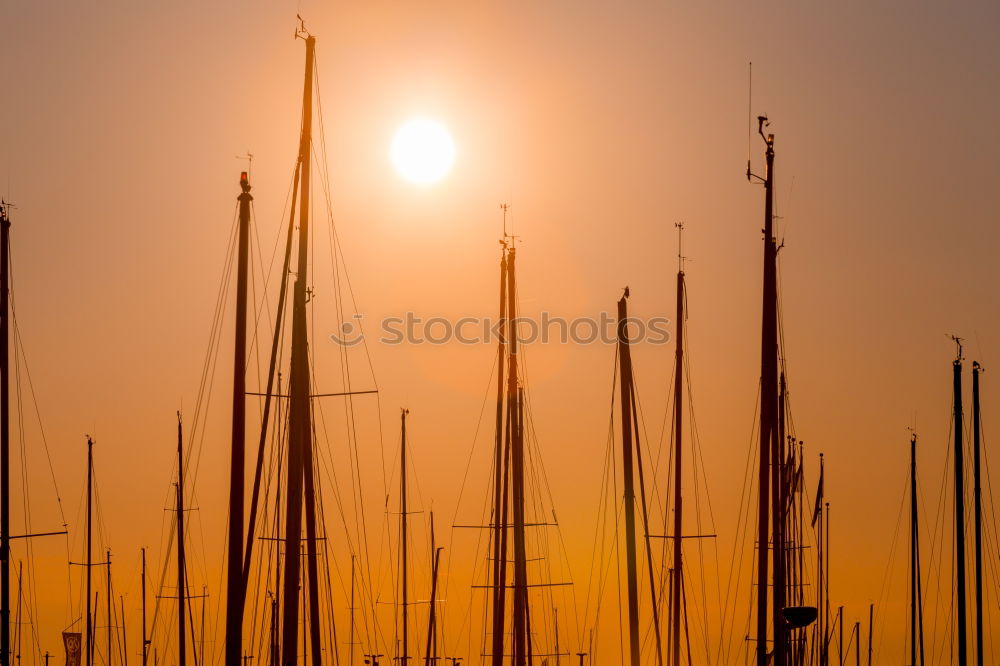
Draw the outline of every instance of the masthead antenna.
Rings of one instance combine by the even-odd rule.
[[[769,127],[769,122],[768,118],[766,114],[758,116],[758,132],[763,139],[764,139],[766,143],[770,143],[773,135],[769,134],[765,134],[764,129]]]
[[[674,224],[678,231],[678,271],[682,274],[684,271],[684,262],[686,258],[683,254],[683,238],[684,222],[678,222]]]
[[[964,359],[963,352],[963,338],[954,335],[950,335],[951,339],[956,343],[957,348],[957,352],[956,363],[960,362]]]
[[[501,242],[506,248],[508,245],[508,239],[510,239],[510,246],[512,247],[514,242],[518,237],[513,234],[513,222],[511,222],[511,233],[508,233],[507,222],[508,213],[511,205],[507,203],[501,203],[500,207],[503,212],[502,214],[503,224],[503,236]]]
[[[752,60],[748,64],[749,77],[748,80],[748,129],[747,160],[747,168],[746,175],[749,182],[751,179],[751,147],[752,125]]]
[[[296,39],[300,38],[304,39],[308,39],[311,35],[308,31],[305,26],[304,20],[300,14],[296,14],[297,24],[294,36]]]

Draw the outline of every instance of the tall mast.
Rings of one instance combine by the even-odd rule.
[[[436,611],[438,578],[439,573],[440,551],[444,549],[436,546],[434,527],[434,519],[433,512],[430,512],[430,531],[432,562],[432,571],[428,631],[425,659],[425,666],[434,666],[439,661],[437,638],[437,615]]]
[[[85,606],[86,626],[85,649],[86,653],[85,666],[92,666],[93,660],[93,627],[91,609],[92,591],[92,510],[93,476],[93,439],[88,436],[87,477],[87,485],[86,508],[87,512],[86,523],[86,552],[85,575],[86,599]]]
[[[7,216],[7,205],[0,201],[0,321],[0,387],[0,505],[0,579],[0,666],[10,666],[10,473],[9,372],[9,331],[10,327],[9,302],[9,240],[10,222]]]
[[[765,189],[764,240],[764,262],[762,299],[761,386],[758,529],[757,542],[758,554],[757,577],[757,612],[756,633],[758,666],[769,666],[767,643],[768,631],[769,545],[771,541],[770,526],[770,466],[776,437],[778,340],[777,333],[777,309],[776,246],[773,223],[774,134],[763,134],[768,119],[762,115],[759,120],[759,133],[766,143],[766,171],[762,180]],[[774,666],[784,666],[784,649],[779,608],[774,608]],[[775,581],[773,592],[776,604],[784,594]],[[780,558],[776,551],[775,566],[777,571]]]
[[[979,363],[974,360],[972,373],[973,381],[973,428],[974,504],[975,560],[975,597],[976,619],[976,666],[983,666],[984,652],[983,627],[982,553],[981,481],[981,448],[980,377],[981,367]]]
[[[965,499],[964,482],[963,418],[962,395],[962,342],[956,338],[958,353],[953,365],[954,423],[954,493],[956,552],[955,550],[956,585],[958,666],[966,666],[967,662],[966,591],[965,532],[965,520],[964,503]]]
[[[823,511],[822,498],[817,491],[817,503],[814,511],[812,523],[815,527],[818,521],[817,538],[817,604],[818,608],[817,627],[817,635],[818,639],[816,647],[817,661],[819,666],[825,666],[826,638],[827,634],[825,612],[825,584],[824,549],[825,545],[824,534],[824,525],[825,517]],[[824,457],[821,452],[819,457],[820,471],[820,485],[824,479]]]
[[[493,666],[501,666],[503,662],[506,595],[506,561],[507,557],[506,538],[506,482],[508,471],[506,467],[506,443],[505,432],[510,433],[504,428],[505,384],[507,380],[504,373],[506,345],[504,332],[507,306],[507,248],[504,244],[500,268],[500,319],[498,349],[498,359],[494,465],[493,554],[491,662]],[[504,218],[509,206],[503,203]]]
[[[910,588],[911,592],[910,607],[910,666],[923,666],[923,638],[922,615],[921,579],[917,485],[916,449],[917,437],[915,433],[911,435],[910,452],[910,493],[911,497],[910,506],[911,521],[910,538],[910,567],[911,573]],[[919,662],[917,661],[918,655],[919,648]]]
[[[243,605],[244,601],[243,576],[244,501],[246,379],[246,347],[247,301],[250,207],[252,200],[247,172],[242,172],[240,178],[241,193],[238,197],[239,205],[237,278],[234,350],[230,481],[225,642],[225,666],[241,666]]]
[[[628,315],[627,310],[628,288],[618,302],[618,315],[617,334],[619,359],[623,470],[627,585],[627,599],[629,630],[629,656],[631,666],[639,666],[640,656],[637,569],[636,555],[635,506],[632,418],[632,369],[628,333]],[[678,578],[675,571],[672,581]]]
[[[824,629],[826,633],[824,641],[823,666],[828,666],[830,654],[830,643],[832,639],[830,627],[830,553],[831,549],[830,540],[830,526],[831,522],[830,513],[830,502],[824,502],[824,550],[823,554],[825,575],[823,580],[824,592],[825,614],[825,622]]]
[[[530,609],[528,603],[527,559],[525,534],[526,518],[524,411],[524,389],[518,385],[513,402],[513,431],[511,457],[513,475],[512,486],[514,503],[513,507],[514,533],[513,545],[515,570],[514,575],[514,666],[532,666],[532,633],[530,623]],[[515,320],[512,316],[512,327],[516,325]],[[512,359],[517,355],[512,351]],[[511,301],[515,300],[511,294]],[[512,335],[517,333],[512,330]]]
[[[507,259],[507,285],[509,358],[507,392],[507,420],[510,445],[510,467],[513,528],[513,552],[514,560],[512,642],[513,666],[526,666],[531,651],[527,601],[527,573],[526,566],[524,466],[523,407],[523,394],[518,384],[518,362],[516,318],[516,277],[515,264],[516,252],[514,247],[509,247]]]
[[[406,416],[409,410],[401,409],[401,418],[400,501],[401,505],[400,526],[401,555],[402,637],[402,651],[397,658],[405,666],[409,658],[408,649],[408,561],[407,482],[406,455]]]
[[[181,415],[178,411],[177,418],[177,445],[178,477],[176,491],[176,514],[178,538],[177,543],[177,558],[178,640],[178,666],[186,666],[186,633],[185,629],[186,615],[185,537],[184,522],[184,477],[183,454],[183,435]]]
[[[108,548],[106,551],[106,560],[105,564],[107,568],[106,575],[106,603],[107,625],[106,629],[107,643],[107,666],[112,666],[113,648],[112,631],[113,633],[112,610],[111,575],[111,552]]]
[[[779,366],[778,371],[778,395],[772,440],[771,467],[771,496],[773,577],[772,588],[773,601],[772,608],[772,629],[774,636],[774,651],[773,664],[785,666],[789,659],[789,642],[788,631],[782,611],[787,606],[787,587],[788,583],[786,538],[785,441],[785,377],[783,369]]]
[[[685,297],[685,276],[683,268],[682,241],[683,225],[678,223],[678,269],[676,287],[676,330],[674,404],[674,490],[673,560],[673,574],[671,578],[671,666],[680,666],[681,652],[681,592],[683,584],[682,541],[682,509],[683,401]]]
[[[319,621],[318,578],[316,567],[314,498],[312,490],[312,443],[307,321],[308,249],[312,106],[315,48],[315,37],[305,34],[306,58],[302,105],[302,119],[298,163],[300,178],[300,210],[296,278],[293,291],[293,307],[288,449],[287,462],[287,490],[285,536],[285,564],[283,585],[282,666],[297,666],[297,630],[299,622],[300,557],[303,521],[303,494],[306,500],[307,560],[311,647],[313,664],[319,666],[322,656],[319,647]]]
[[[147,638],[146,593],[146,550],[143,546],[141,549],[141,585],[142,607],[142,644],[141,648],[142,666],[147,666],[147,651],[149,642]]]

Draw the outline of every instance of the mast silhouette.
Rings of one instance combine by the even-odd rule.
[[[245,594],[243,582],[244,497],[246,382],[246,342],[250,207],[252,200],[247,172],[242,172],[240,178],[241,193],[238,197],[239,206],[236,305],[235,323],[231,443],[229,515],[227,561],[227,585],[225,639],[225,666],[241,666],[242,648],[242,625]]]
[[[9,241],[10,221],[7,215],[7,204],[0,201],[0,505],[0,580],[0,665],[9,666],[11,650],[10,641],[10,593],[10,435],[9,340],[10,324],[9,295]]]
[[[434,519],[433,512],[430,512],[430,534],[432,559],[431,588],[429,614],[427,640],[425,656],[425,666],[434,666],[440,658],[438,654],[437,627],[437,615],[436,611],[440,553],[444,548],[436,546],[434,527]]]
[[[409,658],[408,627],[409,623],[408,610],[409,601],[408,596],[408,525],[406,447],[406,417],[408,413],[408,409],[401,409],[401,419],[400,500],[401,505],[400,524],[401,557],[402,635],[402,651],[396,658],[405,666]]]
[[[185,570],[186,566],[184,515],[184,477],[183,454],[183,433],[181,416],[178,411],[177,418],[177,446],[178,476],[176,492],[177,548],[177,573],[178,625],[178,666],[186,666],[186,632],[185,628],[187,595]]]
[[[910,588],[911,592],[910,607],[910,666],[917,666],[919,653],[919,665],[924,666],[923,618],[922,595],[922,584],[919,541],[919,524],[918,511],[916,449],[917,437],[915,433],[911,435],[910,452],[910,520],[911,524],[910,535],[910,565],[911,573]]]
[[[671,666],[680,666],[681,652],[681,592],[683,588],[682,535],[683,518],[682,507],[682,472],[683,434],[682,430],[683,404],[685,293],[685,274],[683,268],[682,239],[683,225],[678,223],[678,267],[676,287],[676,330],[674,404],[674,480],[673,573],[670,579],[671,611]]]
[[[980,400],[980,379],[981,367],[979,363],[974,360],[972,373],[973,383],[973,424],[974,508],[975,556],[975,598],[976,620],[976,666],[983,666],[984,652],[983,625],[982,551],[981,462],[981,423]]]
[[[781,535],[776,505],[774,519],[772,519],[771,503],[781,499],[778,495],[771,497],[771,464],[779,465],[780,460],[776,454],[781,444],[777,440],[776,426],[778,405],[778,360],[776,243],[773,224],[774,134],[763,132],[769,121],[766,116],[758,116],[758,132],[765,142],[766,171],[763,178],[747,172],[748,178],[755,177],[763,183],[765,191],[762,309],[761,358],[761,406],[760,410],[758,487],[759,491],[757,548],[758,552],[757,576],[756,661],[758,666],[785,666],[785,647],[781,613],[784,600],[784,585],[779,583],[782,557],[779,553]],[[769,548],[772,541],[776,550],[774,560],[774,584],[771,591],[774,596],[773,619],[774,661],[770,662],[767,649],[768,627]],[[769,530],[773,521],[773,537]]]
[[[629,662],[632,666],[639,666],[640,656],[638,595],[635,521],[635,512],[633,420],[633,397],[632,368],[628,334],[628,323],[627,302],[629,291],[626,287],[625,292],[618,302],[617,340],[619,360],[624,498],[627,589]]]
[[[493,537],[493,555],[491,660],[492,666],[502,666],[504,653],[504,634],[507,588],[507,541],[508,485],[507,461],[509,457],[509,431],[505,426],[505,401],[507,377],[504,372],[506,365],[506,331],[508,266],[506,240],[506,217],[508,205],[502,204],[505,238],[501,242],[503,249],[500,266],[500,302],[498,352],[497,393],[495,421]]]
[[[310,371],[308,355],[307,304],[309,271],[308,258],[312,107],[315,49],[315,37],[300,31],[306,42],[306,56],[302,108],[302,123],[298,161],[300,209],[296,277],[293,290],[291,369],[289,393],[289,434],[288,438],[284,576],[283,581],[282,666],[297,666],[297,634],[299,618],[301,570],[299,554],[301,548],[302,532],[305,521],[309,644],[313,666],[320,666],[321,660],[319,613],[319,588],[316,543],[315,495],[312,456],[312,437],[310,391]]]
[[[501,266],[500,320],[503,331],[500,337],[497,410],[495,453],[496,468],[494,482],[494,540],[493,547],[494,559],[492,589],[493,602],[491,663],[495,666],[503,665],[506,622],[507,559],[509,549],[513,554],[513,591],[511,621],[512,665],[523,666],[530,663],[532,651],[526,563],[523,392],[518,381],[516,322],[516,295],[515,248],[508,242],[505,228]],[[505,221],[508,207],[502,204]]]
[[[106,551],[106,602],[107,624],[106,630],[107,642],[107,666],[112,666],[113,650],[113,645],[112,636],[113,628],[112,603],[113,605],[111,578],[111,551],[109,547]]]
[[[497,406],[497,427],[495,459],[498,463],[494,481],[494,542],[493,546],[494,560],[492,587],[493,602],[491,663],[495,666],[503,665],[506,622],[507,559],[509,549],[513,554],[513,593],[510,625],[512,636],[512,666],[524,666],[532,662],[532,648],[528,594],[525,524],[525,504],[524,395],[518,381],[516,314],[516,250],[508,241],[505,229],[501,267],[501,323],[505,331],[501,338],[501,348],[498,353],[500,364]],[[503,206],[505,216],[507,207]]]
[[[511,479],[513,527],[514,581],[513,616],[513,666],[525,666],[530,660],[531,648],[527,596],[525,528],[525,515],[523,427],[523,392],[518,383],[518,359],[517,352],[515,247],[510,247],[508,251],[508,277],[509,341],[510,347],[508,385],[508,419],[511,442]]]
[[[956,585],[958,666],[967,666],[967,644],[965,534],[965,513],[963,426],[962,385],[962,345],[960,339],[955,338],[958,350],[957,356],[953,364],[954,430],[954,493],[956,549],[955,553]]]
[[[93,660],[93,621],[91,611],[92,589],[92,506],[93,484],[93,439],[88,436],[87,443],[88,449],[87,458],[86,531],[85,592],[86,596],[85,609],[86,623],[85,630],[86,634],[85,641],[85,666],[92,666]]]
[[[514,432],[511,457],[513,472],[512,486],[514,498],[513,514],[514,524],[514,616],[513,620],[514,632],[514,666],[523,666],[532,664],[532,647],[530,621],[530,611],[528,599],[527,564],[525,533],[525,486],[524,463],[524,401],[523,388],[517,387],[516,394],[514,416]]]
[[[142,644],[141,648],[142,666],[147,666],[148,646],[147,631],[146,582],[146,550],[143,546],[141,549],[141,585],[142,607]]]

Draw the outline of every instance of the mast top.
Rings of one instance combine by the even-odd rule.
[[[297,39],[301,38],[307,41],[315,41],[315,39],[305,27],[304,19],[298,14],[296,15],[297,23],[294,36]]]
[[[769,132],[770,133],[765,134],[764,129],[769,127],[769,121],[767,115],[758,116],[758,131],[762,138],[763,138],[769,149],[773,148],[774,134]]]
[[[963,359],[964,361],[963,348],[963,338],[954,335],[950,335],[951,339],[956,343],[957,349],[957,355],[954,363],[959,365]]]
[[[684,222],[678,222],[674,224],[678,231],[678,272],[683,275],[684,271],[684,262],[686,259],[682,252],[683,246],[683,238]]]
[[[242,171],[240,175],[240,184],[242,191],[242,195],[249,195],[250,189],[251,191],[251,186],[249,182],[248,171]]]
[[[511,233],[508,233],[507,222],[508,212],[511,208],[510,204],[504,202],[500,204],[500,207],[503,212],[502,215],[502,238],[500,241],[501,245],[513,251],[514,249],[514,243],[519,237]],[[511,222],[511,232],[513,231],[513,225]]]

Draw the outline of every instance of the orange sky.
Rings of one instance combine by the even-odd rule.
[[[769,112],[775,139],[784,323],[797,430],[807,443],[812,491],[816,452],[827,452],[828,495],[834,507],[834,596],[854,621],[879,597],[904,482],[909,425],[919,429],[927,511],[936,508],[949,430],[951,333],[967,338],[967,356],[989,367],[1000,343],[997,204],[998,12],[996,4],[862,3],[822,7],[786,4],[567,3],[324,3],[4,3],[0,8],[0,187],[16,204],[12,239],[17,313],[77,559],[86,432],[95,436],[105,529],[134,612],[138,547],[160,563],[163,510],[169,503],[175,411],[193,409],[236,195],[240,155],[252,151],[256,223],[267,256],[277,234],[297,145],[303,45],[291,39],[297,11],[318,39],[318,68],[334,214],[359,308],[369,322],[408,311],[451,317],[494,314],[500,201],[510,202],[517,235],[522,309],[574,317],[610,311],[627,283],[638,315],[673,314],[677,219],[686,221],[690,310],[689,333],[697,416],[724,558],[729,555],[753,413],[759,358],[761,191],[743,178],[747,147],[747,60],[754,60],[754,113]],[[389,463],[401,404],[410,407],[422,498],[451,519],[495,350],[485,346],[375,346],[371,347]],[[607,430],[613,348],[548,345],[529,349],[534,419],[578,585],[585,580]],[[217,587],[226,489],[226,352],[222,353],[196,492],[205,571]],[[433,117],[450,127],[459,150],[455,169],[444,182],[421,190],[398,179],[387,158],[393,130],[416,113]],[[59,653],[58,633],[67,623],[65,541],[38,542],[41,649]],[[642,405],[656,434],[666,400],[673,346],[637,348]],[[27,427],[33,527],[42,530],[60,522],[34,425]],[[365,469],[375,512],[381,508],[381,465],[372,404],[358,402],[367,421]],[[891,594],[880,658],[899,663],[904,587]],[[984,377],[986,433],[999,416],[988,372]],[[333,325],[329,310],[316,316],[316,347]],[[326,238],[317,244],[317,262],[326,262]]]

